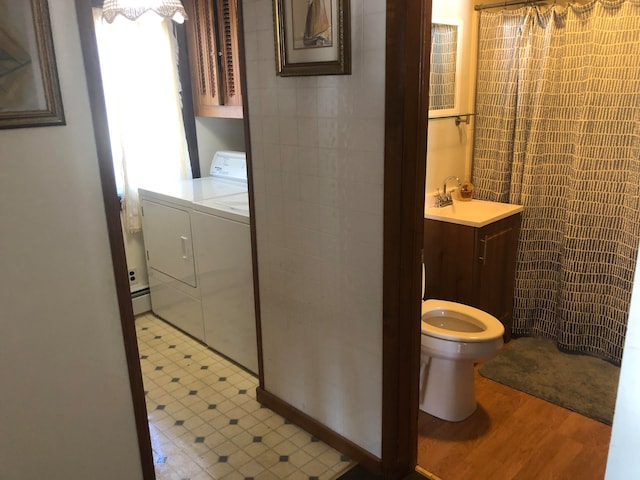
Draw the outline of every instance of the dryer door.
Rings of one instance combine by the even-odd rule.
[[[144,242],[147,253],[148,266],[184,283],[196,287],[195,263],[193,256],[193,247],[189,214],[186,210],[182,210],[146,200],[142,200],[143,218],[142,216]]]

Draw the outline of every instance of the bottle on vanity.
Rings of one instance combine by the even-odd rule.
[[[471,201],[473,196],[473,188],[474,190],[473,184],[468,180],[466,180],[462,182],[460,189],[460,201]]]

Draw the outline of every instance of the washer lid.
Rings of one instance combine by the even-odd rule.
[[[193,209],[201,212],[210,214],[248,224],[250,216],[249,211],[249,202],[247,193],[241,193],[239,194],[229,195],[222,197],[213,198],[193,203]]]
[[[246,156],[245,152],[229,151],[219,151],[215,153],[211,163],[209,175],[213,177],[236,181],[247,183],[247,177]]]
[[[221,196],[243,193],[247,193],[247,185],[240,182],[220,179],[212,177],[205,177],[197,179],[158,183],[150,182],[139,189],[141,194],[147,198],[152,198],[182,205],[186,207],[190,207],[192,203]]]

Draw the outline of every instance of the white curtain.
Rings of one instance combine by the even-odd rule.
[[[525,205],[518,257],[513,321],[515,334],[551,336],[565,350],[589,353],[618,363],[622,355],[640,233],[640,2],[636,0],[596,0],[584,5],[572,5],[565,9],[555,6],[545,11],[532,7],[509,11],[480,13],[476,134],[474,153],[473,181],[481,198]]]
[[[145,184],[192,178],[181,108],[180,86],[177,68],[177,50],[171,19],[163,19],[156,15],[143,15],[136,22],[119,16],[110,24],[103,20],[100,9],[94,9],[94,16],[107,110],[109,128],[118,192],[122,197],[123,223],[130,234],[141,230],[141,223],[138,188]]]

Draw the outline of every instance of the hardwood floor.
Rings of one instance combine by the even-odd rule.
[[[463,422],[453,423],[443,421],[420,411],[418,430],[418,465],[444,480],[503,480],[520,479],[553,480],[576,479],[587,480],[604,479],[611,427],[537,398],[480,376],[476,370],[476,397],[479,407],[472,416]]]

